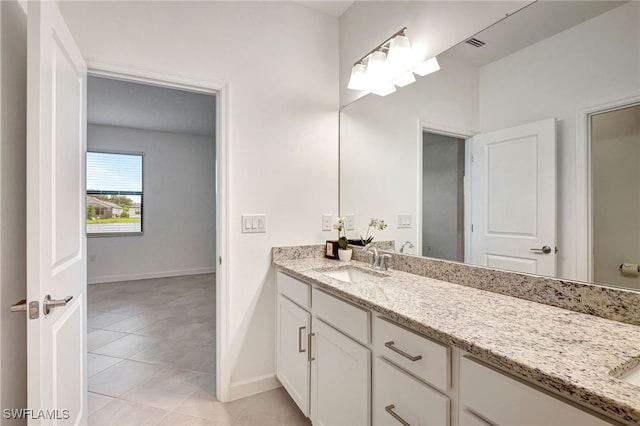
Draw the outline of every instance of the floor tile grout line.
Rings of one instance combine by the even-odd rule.
[[[148,365],[157,366],[170,367],[175,369],[195,372],[203,374],[213,375],[214,376],[216,375],[215,371],[213,372],[198,370],[176,366],[171,364],[161,363],[156,363],[130,358],[124,358],[111,355],[105,355],[97,353],[91,352],[87,352],[89,354],[107,357],[116,358],[122,361],[126,361],[126,360],[130,361],[144,364]],[[100,372],[105,371],[101,370]],[[112,365],[115,366],[116,364]],[[106,369],[111,367],[111,366]]]
[[[102,357],[114,360],[114,364],[96,372],[92,377],[126,361],[138,364],[155,368],[155,372],[123,393],[117,396],[94,391],[89,392],[112,400],[116,400],[160,410],[164,413],[155,423],[160,423],[172,413],[183,416],[190,416],[207,421],[212,421],[206,417],[180,412],[175,410],[189,398],[201,391],[211,393],[211,402],[217,401],[215,394],[215,370],[196,369],[177,365],[173,361],[165,362],[152,362],[134,359],[138,355],[152,348],[155,343],[179,348],[179,342],[186,340],[192,340],[194,349],[210,348],[213,360],[204,360],[206,366],[211,361],[215,362],[215,309],[208,312],[203,309],[202,314],[197,314],[190,318],[185,318],[182,325],[187,326],[192,325],[196,337],[182,338],[172,338],[150,334],[142,334],[141,331],[177,315],[170,313],[166,316],[149,316],[144,310],[133,313],[129,312],[116,312],[100,309],[92,309],[90,302],[88,308],[91,312],[99,312],[120,317],[113,322],[108,321],[104,324],[89,326],[91,332],[100,330],[106,332],[119,333],[119,337],[87,352],[96,357]],[[171,411],[124,397],[140,386],[141,389],[162,374],[172,374],[172,372],[179,374],[185,373],[188,381],[205,379],[191,391],[184,394],[179,392],[175,394],[179,402]],[[148,344],[144,344],[129,354],[96,353],[104,348],[130,336],[143,337],[155,342]],[[134,319],[147,324],[145,326],[128,331],[118,330],[116,324]],[[198,355],[194,360],[188,358],[189,350],[182,351],[178,350],[175,356],[186,357],[184,362],[199,364],[203,361]],[[211,293],[211,286],[198,284],[192,288]],[[244,411],[233,419],[237,421]],[[176,304],[175,309],[180,309],[181,304]],[[136,303],[132,300],[131,305]],[[134,338],[133,344],[137,343]],[[95,412],[102,410],[102,407]],[[110,295],[105,297],[114,297]],[[127,326],[126,322],[123,327]]]

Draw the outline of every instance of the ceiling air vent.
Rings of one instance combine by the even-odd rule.
[[[471,38],[467,40],[466,39],[466,43],[476,47],[481,47],[486,44],[485,43],[475,38]]]

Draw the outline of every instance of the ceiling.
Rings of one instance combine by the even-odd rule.
[[[319,11],[328,15],[336,17],[340,17],[355,1],[345,1],[337,0],[335,1],[295,1],[299,4],[312,9]]]
[[[87,84],[87,120],[89,124],[95,124],[167,132],[198,135],[211,137],[215,137],[215,95],[210,95],[101,77],[89,76]]]
[[[475,35],[473,37],[485,43],[482,47],[475,47],[463,42],[444,53],[459,60],[480,67],[492,62],[579,24],[627,2],[604,0],[606,1],[582,0],[580,1],[538,1],[533,3]]]

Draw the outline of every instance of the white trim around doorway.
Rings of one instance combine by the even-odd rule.
[[[575,279],[587,282],[593,282],[593,228],[592,203],[591,154],[590,118],[595,115],[640,104],[640,95],[632,95],[627,97],[618,98],[613,100],[604,100],[597,104],[588,107],[578,108],[576,115],[576,183],[576,270]]]
[[[216,256],[216,315],[216,396],[220,402],[230,401],[231,387],[231,367],[229,359],[230,340],[229,331],[229,261],[228,257],[229,247],[228,223],[229,217],[229,140],[228,130],[229,126],[229,84],[224,82],[195,79],[188,77],[150,71],[133,67],[105,63],[85,58],[88,69],[88,74],[182,90],[215,95],[216,99],[216,189]]]
[[[417,153],[418,181],[417,185],[416,228],[416,254],[423,256],[422,249],[422,225],[423,181],[422,177],[423,161],[423,133],[426,132],[465,140],[465,172],[463,188],[464,194],[464,230],[465,234],[464,255],[465,263],[469,258],[468,254],[469,244],[467,243],[471,228],[471,212],[470,208],[471,204],[470,182],[471,164],[471,158],[470,141],[473,136],[478,134],[478,132],[469,130],[457,129],[426,121],[419,119],[417,133]]]

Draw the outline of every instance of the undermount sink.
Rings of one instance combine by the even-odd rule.
[[[372,279],[386,277],[383,274],[369,273],[357,268],[345,268],[331,271],[323,272],[323,274],[329,277],[348,283],[357,283],[366,281],[370,281]]]
[[[640,366],[638,366],[621,377],[621,381],[622,380],[633,385],[640,386]]]

